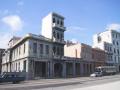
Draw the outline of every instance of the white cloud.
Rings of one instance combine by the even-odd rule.
[[[3,22],[10,27],[12,31],[15,31],[22,30],[23,24],[23,22],[21,18],[19,17],[21,16],[15,15],[9,15],[11,16],[7,16],[2,18],[2,22]]]
[[[7,33],[5,34],[1,33],[0,36],[0,48],[7,48],[8,47],[8,43],[12,36],[11,34]]]
[[[105,29],[112,30],[120,30],[120,24],[114,23],[112,24],[107,25],[107,28]]]

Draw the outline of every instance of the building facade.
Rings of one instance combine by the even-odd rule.
[[[109,65],[113,65],[117,66],[117,70],[120,71],[120,33],[118,31],[112,30],[107,30],[107,31],[97,34],[93,36],[93,47],[98,48],[99,48],[106,51],[107,55],[107,57],[106,64]]]
[[[64,48],[64,52],[65,56],[69,57],[80,58],[81,58],[83,62],[82,61],[83,67],[80,69],[83,71],[83,75],[88,75],[93,72],[94,72],[95,66],[94,67],[94,62],[92,58],[92,47],[88,45],[81,43],[77,43],[73,44],[69,43],[71,44],[67,43]]]
[[[0,49],[0,72],[1,74],[2,62],[2,57],[5,50],[6,49]]]
[[[102,66],[104,66],[107,58],[107,55],[105,51],[97,48],[92,48],[92,58],[95,64],[95,67]]]
[[[6,51],[3,57],[2,64],[2,72],[25,72],[26,74],[26,79],[43,78],[63,77],[73,77],[82,75],[83,71],[81,71],[81,69],[83,66],[83,61],[79,58],[64,57],[64,47],[65,43],[64,38],[64,32],[66,29],[64,25],[64,17],[56,13],[49,13],[42,21],[42,35],[27,34],[27,35],[21,38],[13,37],[10,41],[8,45],[9,45],[9,47]]]

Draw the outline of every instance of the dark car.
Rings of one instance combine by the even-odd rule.
[[[24,81],[25,79],[25,77],[21,75],[19,75],[15,72],[16,73],[12,72],[5,72],[7,73],[2,73],[4,74],[0,75],[0,83],[5,82],[19,83],[20,81]]]

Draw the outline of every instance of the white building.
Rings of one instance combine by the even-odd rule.
[[[62,71],[58,70],[59,68],[59,64],[58,64],[54,66],[56,60],[61,60],[61,59],[64,55],[64,43],[65,45],[64,36],[64,32],[66,28],[64,26],[64,17],[55,13],[49,13],[42,21],[42,35],[28,34],[21,38],[19,37],[14,37],[9,41],[8,45],[9,47],[4,54],[2,62],[2,72],[22,72],[22,71],[26,72],[26,76],[28,80],[29,79],[36,77],[52,77],[57,76],[58,73],[62,73],[59,75],[63,76]],[[55,70],[54,68],[55,66]]]
[[[97,34],[96,33],[93,37],[93,47],[95,47],[96,49],[96,47],[106,51],[107,53],[107,60],[106,64],[109,65],[116,65],[119,72],[120,70],[120,32],[113,30],[108,30],[101,33]]]
[[[64,47],[65,43],[64,38],[64,32],[66,29],[64,25],[64,17],[55,13],[49,13],[42,21],[42,35],[28,34],[21,38],[17,37],[13,37],[8,43],[9,47],[4,54],[2,62],[2,72],[25,72],[26,74],[26,78],[28,79],[32,79],[38,77],[43,78],[62,77],[71,76],[73,77],[77,75],[78,76],[80,76],[81,75],[83,71],[79,70],[84,66],[81,64],[85,62],[80,59],[79,57],[78,59],[76,58],[64,57]]]

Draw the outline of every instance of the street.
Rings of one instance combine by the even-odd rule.
[[[33,80],[21,82],[20,84],[3,83],[0,84],[0,90],[89,90],[87,89],[91,90],[95,90],[92,88],[94,88],[106,86],[116,86],[117,88],[116,84],[117,86],[120,82],[120,75],[112,75],[114,76],[110,76],[96,77],[83,77],[73,78],[69,78],[63,79],[65,78],[57,79],[47,79]],[[100,88],[98,89],[101,90]],[[117,90],[116,88],[115,90]],[[92,89],[89,89],[90,88]]]
[[[100,90],[119,90],[120,88],[120,81],[115,81],[117,82],[112,82],[104,84],[92,86],[80,88],[72,89],[70,90],[97,90],[95,89]]]

